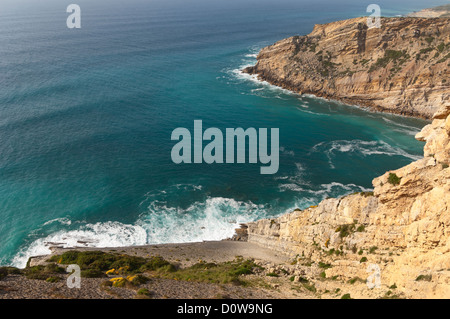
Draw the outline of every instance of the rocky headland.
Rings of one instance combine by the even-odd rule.
[[[256,75],[260,79],[301,94],[307,93],[352,104],[369,107],[375,110],[431,119],[440,106],[448,100],[450,95],[450,18],[437,18],[433,19],[405,17],[399,18],[381,18],[381,28],[368,28],[366,16],[322,25],[316,25],[311,33],[305,36],[293,36],[262,49],[258,55],[256,65],[245,69],[244,72]]]
[[[422,17],[429,18],[446,17],[450,17],[450,4],[448,5],[444,5],[432,8],[429,8],[408,14],[409,17]]]

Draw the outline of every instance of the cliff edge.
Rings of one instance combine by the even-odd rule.
[[[310,273],[311,264],[326,265],[323,277],[345,280],[368,277],[368,267],[379,267],[383,287],[394,287],[406,297],[415,298],[450,298],[450,103],[446,103],[434,116],[432,123],[424,127],[422,131],[416,135],[416,139],[426,142],[424,149],[424,158],[397,170],[391,171],[373,180],[374,192],[358,193],[335,199],[326,199],[316,206],[303,210],[297,210],[273,220],[262,220],[248,224],[248,241],[295,256],[297,263],[297,275],[301,276]]]
[[[407,17],[399,18],[381,18],[381,28],[367,28],[367,18],[362,17],[320,25],[316,25],[310,35],[289,37],[261,50],[257,58],[257,65],[244,69],[244,72],[257,75],[260,79],[295,92],[313,94],[317,96],[339,100],[351,104],[366,106],[376,110],[431,119],[439,106],[449,100],[450,92],[450,18],[436,18],[432,19]]]

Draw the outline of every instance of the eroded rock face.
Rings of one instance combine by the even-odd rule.
[[[356,18],[322,25],[316,25],[308,36],[295,36],[278,42],[261,50],[256,65],[245,69],[244,73],[257,74],[259,78],[284,88],[300,93],[306,93],[369,107],[377,110],[430,119],[439,106],[449,101],[450,91],[450,18],[427,19],[423,18],[381,18],[381,28],[367,28],[367,18]]]
[[[302,211],[298,210],[272,220],[262,220],[248,224],[248,240],[276,250],[314,262],[329,263],[334,266],[326,270],[327,277],[338,276],[349,279],[354,277],[367,278],[367,264],[376,264],[380,267],[382,284],[386,286],[395,284],[407,297],[425,298],[429,297],[450,298],[450,113],[450,109],[446,103],[436,114],[434,121],[417,134],[416,138],[425,142],[425,157],[397,170],[388,172],[373,180],[374,192],[353,194],[337,199],[326,199],[317,206]]]

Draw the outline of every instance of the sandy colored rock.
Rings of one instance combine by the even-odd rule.
[[[425,157],[397,170],[391,171],[373,180],[374,192],[353,194],[337,199],[326,199],[314,207],[301,211],[296,211],[272,220],[263,220],[248,224],[249,241],[294,256],[301,256],[317,263],[328,263],[333,266],[326,270],[327,277],[336,276],[343,278],[368,278],[368,264],[376,264],[380,269],[382,282],[385,288],[395,284],[407,298],[450,298],[450,167],[450,137],[448,127],[450,120],[450,110],[443,119],[436,119],[416,135],[418,139],[426,142],[424,149]],[[400,180],[394,184],[389,181],[389,174],[395,174]],[[352,296],[362,292],[351,291]]]
[[[430,119],[438,110],[441,105],[448,104],[450,93],[450,18],[427,19],[423,18],[381,18],[381,28],[367,28],[367,18],[363,17],[329,23],[315,26],[313,31],[308,36],[296,36],[282,40],[261,50],[255,66],[246,68],[244,72],[257,75],[261,79],[278,86],[303,94],[307,93],[352,104],[366,106],[376,110],[426,118]]]

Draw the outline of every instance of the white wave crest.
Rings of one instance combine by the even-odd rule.
[[[28,246],[20,251],[14,258],[12,264],[17,267],[24,268],[30,256],[35,256],[46,255],[51,253],[50,246],[58,246],[66,248],[81,247],[121,247],[139,245],[144,245],[147,241],[147,236],[146,232],[142,227],[134,225],[128,225],[117,222],[107,222],[103,223],[89,224],[80,227],[78,230],[66,231],[60,231],[43,238],[37,239]]]
[[[411,154],[397,147],[394,147],[383,141],[374,141],[352,140],[339,140],[335,141],[317,143],[311,150],[311,152],[323,152],[328,157],[330,166],[334,168],[332,158],[337,153],[358,153],[364,156],[379,155],[396,156],[400,156],[415,160],[422,158],[421,156]]]
[[[36,240],[20,250],[11,263],[16,267],[24,268],[30,256],[47,255],[51,253],[50,246],[58,246],[66,248],[83,247],[121,247],[152,244],[194,242],[220,240],[231,237],[240,223],[252,221],[264,214],[264,206],[254,204],[250,202],[242,202],[227,198],[216,197],[209,198],[204,202],[197,202],[185,209],[165,206],[164,202],[154,200],[148,207],[148,211],[141,216],[133,225],[110,221],[108,222],[84,225],[75,230],[62,230]],[[45,224],[57,221],[53,220]]]
[[[186,209],[181,209],[177,207],[168,207],[156,201],[151,203],[148,208],[148,212],[141,217],[137,224],[146,230],[148,237],[147,241],[149,244],[195,242],[202,241],[220,240],[231,237],[240,223],[252,221],[260,215],[265,207],[256,205],[250,202],[242,202],[228,198],[217,197],[208,199],[202,203],[197,202]]]

